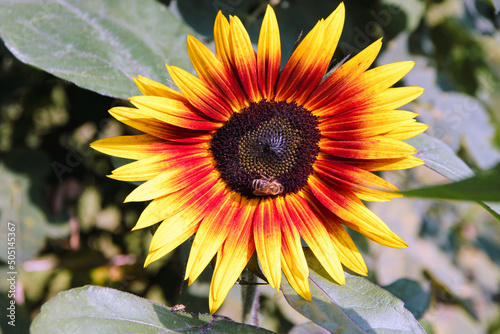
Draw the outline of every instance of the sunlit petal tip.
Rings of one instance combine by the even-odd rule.
[[[112,173],[112,174],[105,175],[107,176],[107,177],[115,180],[128,181],[127,177],[123,175],[117,175]],[[133,174],[130,175],[133,176]],[[125,204],[125,201],[124,202]]]
[[[366,48],[369,48],[373,49],[372,53],[373,52],[378,55],[378,54],[380,51],[383,44],[382,41],[383,41],[383,37],[382,37],[378,39]]]
[[[228,20],[222,12],[221,9],[217,14],[215,21],[214,28],[215,29],[217,30],[223,28],[224,31],[227,24],[227,26],[229,25],[229,21]]]
[[[165,252],[161,249],[154,251],[150,251],[145,261],[144,267],[146,267],[150,265],[152,263],[158,260],[164,256],[167,252]]]
[[[407,88],[414,88],[414,96],[412,100],[416,99],[424,93],[425,89],[426,88],[416,86],[414,87],[404,87]]]
[[[408,246],[408,244],[401,239],[398,236],[399,240],[395,239],[397,240],[392,241],[392,243],[390,247],[395,248],[407,248]]]
[[[288,265],[284,263],[283,267],[283,272],[288,282],[297,293],[303,298],[308,301],[312,301],[309,282],[309,277],[300,277],[293,274],[295,273],[291,271]],[[285,258],[283,262],[286,262]],[[292,261],[287,261],[290,262]]]
[[[224,300],[223,298],[214,299],[214,298],[210,296],[209,299],[209,307],[210,313],[214,314],[220,307],[222,304]]]
[[[134,195],[133,194],[129,194],[124,200],[124,203],[135,202],[142,201],[139,199],[135,199]]]
[[[300,291],[299,294],[301,297],[310,302],[312,302],[312,298],[310,290],[303,290],[305,291]]]
[[[411,167],[406,167],[408,168],[419,167],[417,166],[425,165],[425,161],[417,157],[413,156],[410,158],[412,158],[412,162]]]
[[[360,275],[365,276],[369,275],[368,274],[368,269],[364,261],[362,262],[362,266],[356,267],[356,270],[352,270],[355,272]]]
[[[342,1],[327,19],[326,19],[327,21],[337,15],[340,17],[337,19],[341,21],[339,23],[343,24],[345,17],[345,6],[343,2]]]
[[[146,258],[143,266],[145,268],[149,266],[153,261],[154,263],[154,260],[152,260],[154,253],[149,253]]]
[[[171,65],[165,64],[166,67],[170,75],[172,76],[172,74],[171,72],[177,73],[176,72],[181,69],[177,67],[173,65]]]
[[[343,271],[341,271],[343,272],[335,277],[334,278],[340,286],[341,285],[345,285],[345,275]]]

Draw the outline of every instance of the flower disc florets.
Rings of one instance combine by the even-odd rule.
[[[262,100],[247,107],[232,116],[223,127],[215,133],[211,142],[211,150],[222,178],[233,191],[237,191],[250,198],[254,197],[252,185],[253,179],[266,178],[275,180],[283,186],[283,191],[280,195],[297,192],[307,184],[307,179],[313,171],[313,164],[319,151],[318,143],[320,138],[319,123],[318,118],[309,111],[293,102]]]

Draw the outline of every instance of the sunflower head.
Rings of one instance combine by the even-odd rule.
[[[395,63],[369,69],[381,48],[381,40],[376,41],[332,72],[326,75],[340,36],[344,20],[344,7],[342,3],[330,16],[319,21],[294,50],[288,62],[282,67],[279,29],[273,9],[269,5],[264,17],[256,52],[241,21],[234,16],[227,19],[219,12],[214,26],[215,54],[194,37],[188,35],[187,46],[197,77],[175,66],[166,66],[179,91],[140,76],[134,80],[143,94],[130,99],[135,108],[115,107],[109,111],[116,119],[146,133],[141,135],[106,138],[93,143],[94,148],[107,154],[137,160],[113,171],[110,177],[126,181],[145,181],[127,197],[126,201],[152,201],[142,213],[134,230],[160,223],[152,239],[146,265],[160,258],[194,235],[185,275],[191,284],[215,256],[216,260],[209,298],[211,313],[216,311],[255,251],[263,272],[270,285],[279,290],[282,271],[293,288],[307,300],[311,299],[308,280],[308,268],[301,241],[305,242],[335,282],[344,284],[343,266],[365,276],[367,272],[366,264],[343,226],[348,226],[377,242],[392,247],[406,247],[405,243],[365,206],[362,201],[387,201],[398,196],[396,187],[371,172],[409,168],[423,164],[413,155],[417,150],[402,141],[425,131],[426,126],[415,121],[416,113],[396,109],[419,97],[423,90],[419,87],[390,88],[414,66],[412,62]]]

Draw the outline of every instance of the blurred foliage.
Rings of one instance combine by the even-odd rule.
[[[146,204],[121,202],[135,186],[105,178],[118,163],[90,149],[88,144],[95,139],[138,132],[108,117],[107,109],[127,102],[89,91],[21,62],[8,50],[19,51],[10,47],[0,46],[0,244],[4,244],[7,221],[15,222],[18,228],[18,320],[22,322],[35,317],[43,304],[61,291],[90,284],[111,287],[169,305],[184,304],[189,312],[207,312],[210,268],[189,288],[182,281],[189,243],[144,270],[143,265],[151,236],[150,230],[130,231]],[[500,161],[500,79],[500,25],[498,0],[354,0],[346,2],[346,22],[334,63],[358,52],[381,36],[385,45],[377,64],[414,59],[416,68],[404,79],[404,84],[423,86],[427,91],[406,109],[421,113],[420,120],[430,126],[427,133],[442,141],[475,171],[491,168]],[[429,333],[500,333],[500,224],[478,204],[400,199],[370,206],[410,247],[404,251],[378,246],[352,231],[370,270],[370,280],[387,288],[406,302],[404,296],[421,303],[405,307],[421,316],[420,323]],[[213,21],[218,10],[240,17],[256,43],[266,4],[265,0],[184,0],[164,3],[154,2],[154,8],[167,13],[178,29],[173,43],[166,36],[162,51],[185,55],[185,33],[194,30],[210,46],[213,36]],[[327,16],[340,1],[273,0],[280,27],[284,61],[288,57],[301,32],[307,33],[317,20]],[[261,326],[280,333],[309,331],[312,325],[285,302],[282,296],[268,287],[260,287]],[[422,167],[413,170],[385,173],[384,177],[402,189],[410,189],[444,182],[440,175]],[[219,313],[240,322],[241,306],[239,289],[234,287]],[[79,84],[108,95],[127,97],[130,81],[108,90],[113,81],[103,77],[102,85]],[[167,74],[162,62],[169,58],[165,53],[143,74],[167,83]],[[133,55],[141,55],[141,45],[130,42],[133,37],[124,36]],[[126,13],[109,7],[107,15],[118,20]],[[411,308],[420,305],[427,292],[431,295],[429,308]],[[8,287],[3,279],[0,285],[2,306]],[[166,23],[157,33],[161,36],[173,26]],[[121,49],[107,49],[107,55],[121,55]],[[0,11],[8,5],[11,1],[0,0]],[[146,23],[154,11],[139,17]],[[101,73],[97,71],[89,82],[97,82]],[[43,12],[53,18],[59,13],[55,10]],[[161,18],[155,17],[155,25],[162,24]],[[0,30],[1,37],[8,41],[4,30]],[[188,64],[184,55],[178,61]],[[1,263],[5,263],[4,252],[0,256]]]

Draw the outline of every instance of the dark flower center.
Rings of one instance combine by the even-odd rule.
[[[307,184],[307,179],[313,171],[313,164],[319,151],[320,132],[318,128],[319,121],[310,111],[294,103],[263,100],[249,106],[234,114],[223,127],[216,131],[211,141],[211,149],[216,163],[216,167],[222,178],[233,191],[237,191],[248,197],[284,195],[288,193],[297,192]]]

